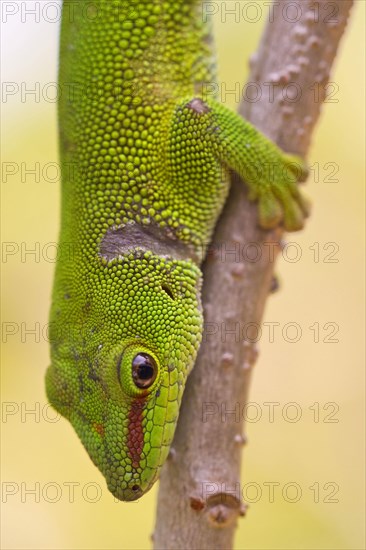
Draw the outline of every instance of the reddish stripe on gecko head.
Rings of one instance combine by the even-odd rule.
[[[96,432],[102,437],[104,437],[105,433],[105,429],[103,425],[104,424],[98,423],[94,423],[93,426]]]
[[[142,423],[143,421],[143,411],[145,403],[144,399],[139,398],[132,401],[128,416],[128,425],[127,444],[128,454],[132,461],[132,468],[138,468],[144,444],[144,436]]]

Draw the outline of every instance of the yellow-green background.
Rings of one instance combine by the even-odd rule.
[[[272,344],[265,336],[260,343],[261,354],[255,372],[250,399],[263,407],[263,418],[248,425],[249,444],[244,455],[243,483],[277,482],[281,484],[271,504],[265,491],[259,502],[251,504],[247,517],[241,520],[236,540],[236,549],[364,549],[364,544],[364,327],[364,99],[364,21],[365,1],[357,1],[331,79],[338,84],[337,102],[325,106],[314,135],[309,164],[335,162],[339,165],[338,183],[326,183],[322,169],[320,182],[310,182],[307,191],[314,201],[313,214],[305,230],[287,238],[301,245],[302,257],[296,264],[281,260],[277,268],[282,280],[281,291],[269,299],[265,320],[280,323],[280,330],[287,322],[296,322],[302,327],[302,338],[295,344],[287,343],[278,332]],[[48,362],[48,344],[42,336],[39,343],[30,335],[22,343],[20,332],[2,345],[2,401],[19,405],[19,412],[1,420],[3,492],[13,481],[20,491],[6,500],[2,494],[2,548],[15,549],[149,548],[155,513],[156,487],[138,503],[117,503],[106,490],[102,476],[90,461],[69,424],[63,420],[52,424],[41,416],[38,422],[30,415],[22,419],[20,410],[46,404],[43,378]],[[2,182],[2,240],[30,247],[40,242],[41,256],[39,263],[30,255],[23,263],[19,253],[2,263],[2,322],[32,325],[37,322],[43,327],[47,322],[53,271],[52,250],[46,244],[57,240],[60,191],[58,184],[28,176],[23,183],[19,174]],[[3,123],[2,162],[26,163],[28,169],[37,161],[42,166],[57,161],[56,110],[54,102],[36,101],[30,95],[23,103],[19,93],[2,105]],[[26,24],[13,16],[3,26],[2,79],[32,88],[37,81],[42,86],[56,80],[58,25],[27,18]],[[238,81],[244,81],[248,56],[255,50],[265,18],[263,10],[262,20],[254,24],[215,20],[221,79],[231,88]],[[53,503],[22,494],[21,486],[31,488],[38,482],[41,490],[49,483],[57,483],[62,490],[60,501]],[[315,342],[310,326],[317,322],[322,326],[328,322],[339,324],[338,343]],[[315,402],[323,405],[333,401],[339,406],[338,423],[324,423],[324,410],[317,424],[309,407]],[[315,504],[310,485],[333,482],[339,486],[336,503],[321,502],[330,490],[320,492],[320,502]],[[281,488],[288,482],[296,482],[302,488],[302,497],[298,503],[288,503],[281,496]],[[299,403],[303,416],[298,423],[285,422],[280,414],[283,406],[290,402]],[[83,500],[82,489],[89,483],[98,483],[102,491],[100,501],[93,503]],[[338,263],[325,263],[322,246],[333,241],[339,246]],[[273,424],[269,420],[263,402],[279,402]],[[69,501],[66,483],[76,482],[74,503]],[[310,247],[319,242],[321,254],[318,264]],[[92,499],[94,494],[91,488],[86,498]],[[56,494],[50,487],[48,499]]]

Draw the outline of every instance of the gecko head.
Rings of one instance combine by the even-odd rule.
[[[146,253],[107,263],[102,271],[107,284],[98,285],[97,295],[90,306],[88,328],[92,319],[100,319],[100,327],[93,332],[88,339],[84,338],[84,352],[66,359],[70,345],[62,358],[60,354],[60,346],[56,346],[52,363],[47,376],[47,392],[50,401],[58,411],[70,420],[93,461],[105,477],[109,489],[117,499],[128,501],[138,499],[152,487],[169,452],[175,429],[182,395],[188,375],[194,363],[202,333],[202,315],[200,301],[201,272],[192,261],[171,260]]]

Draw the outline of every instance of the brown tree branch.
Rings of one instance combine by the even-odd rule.
[[[240,497],[240,468],[242,455],[243,425],[238,423],[235,414],[227,415],[222,423],[221,405],[232,411],[237,403],[245,404],[253,365],[257,354],[250,331],[244,341],[235,334],[237,327],[255,327],[260,323],[273,276],[274,260],[280,248],[282,230],[265,232],[258,228],[256,207],[247,201],[243,184],[234,176],[231,192],[215,232],[211,250],[204,265],[203,299],[206,329],[198,358],[185,390],[179,421],[171,455],[162,472],[158,499],[157,522],[153,539],[155,549],[228,549],[232,547],[237,518],[245,513],[245,506]],[[250,82],[255,93],[262,92],[260,101],[242,103],[238,111],[286,150],[305,156],[326,90],[332,64],[352,6],[352,0],[322,1],[303,0],[297,4],[302,13],[301,19],[295,23],[294,3],[287,0],[276,1],[258,51],[252,60]],[[260,250],[262,254],[260,261],[251,262],[240,260],[243,249],[250,257],[249,243],[256,243],[252,253]],[[222,338],[221,323],[227,331],[234,329],[234,334]]]

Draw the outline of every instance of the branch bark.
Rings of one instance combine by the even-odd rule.
[[[258,228],[256,206],[248,202],[243,184],[233,175],[231,191],[218,225],[203,270],[204,276],[203,301],[205,317],[205,334],[195,366],[186,387],[171,455],[162,471],[158,499],[156,530],[153,536],[155,549],[231,549],[238,517],[245,514],[245,506],[240,497],[240,468],[244,441],[243,428],[235,414],[226,415],[224,423],[221,418],[221,406],[232,411],[237,403],[244,404],[247,398],[252,368],[257,356],[256,347],[252,343],[256,327],[261,321],[266,299],[271,288],[275,259],[281,247],[282,229],[266,232]],[[252,57],[249,81],[255,95],[260,90],[261,100],[241,103],[238,111],[286,151],[305,156],[325,96],[331,68],[354,0],[320,1],[304,0],[300,3],[281,0],[273,8],[257,53]],[[257,243],[252,249],[254,256],[261,250],[261,261],[243,261],[242,251],[246,249],[246,258],[252,253],[247,243]],[[237,327],[253,327],[254,334],[247,333],[247,339],[238,343]],[[295,23],[296,16],[294,4],[301,8],[301,19]],[[226,338],[221,338],[221,326],[225,326]]]

